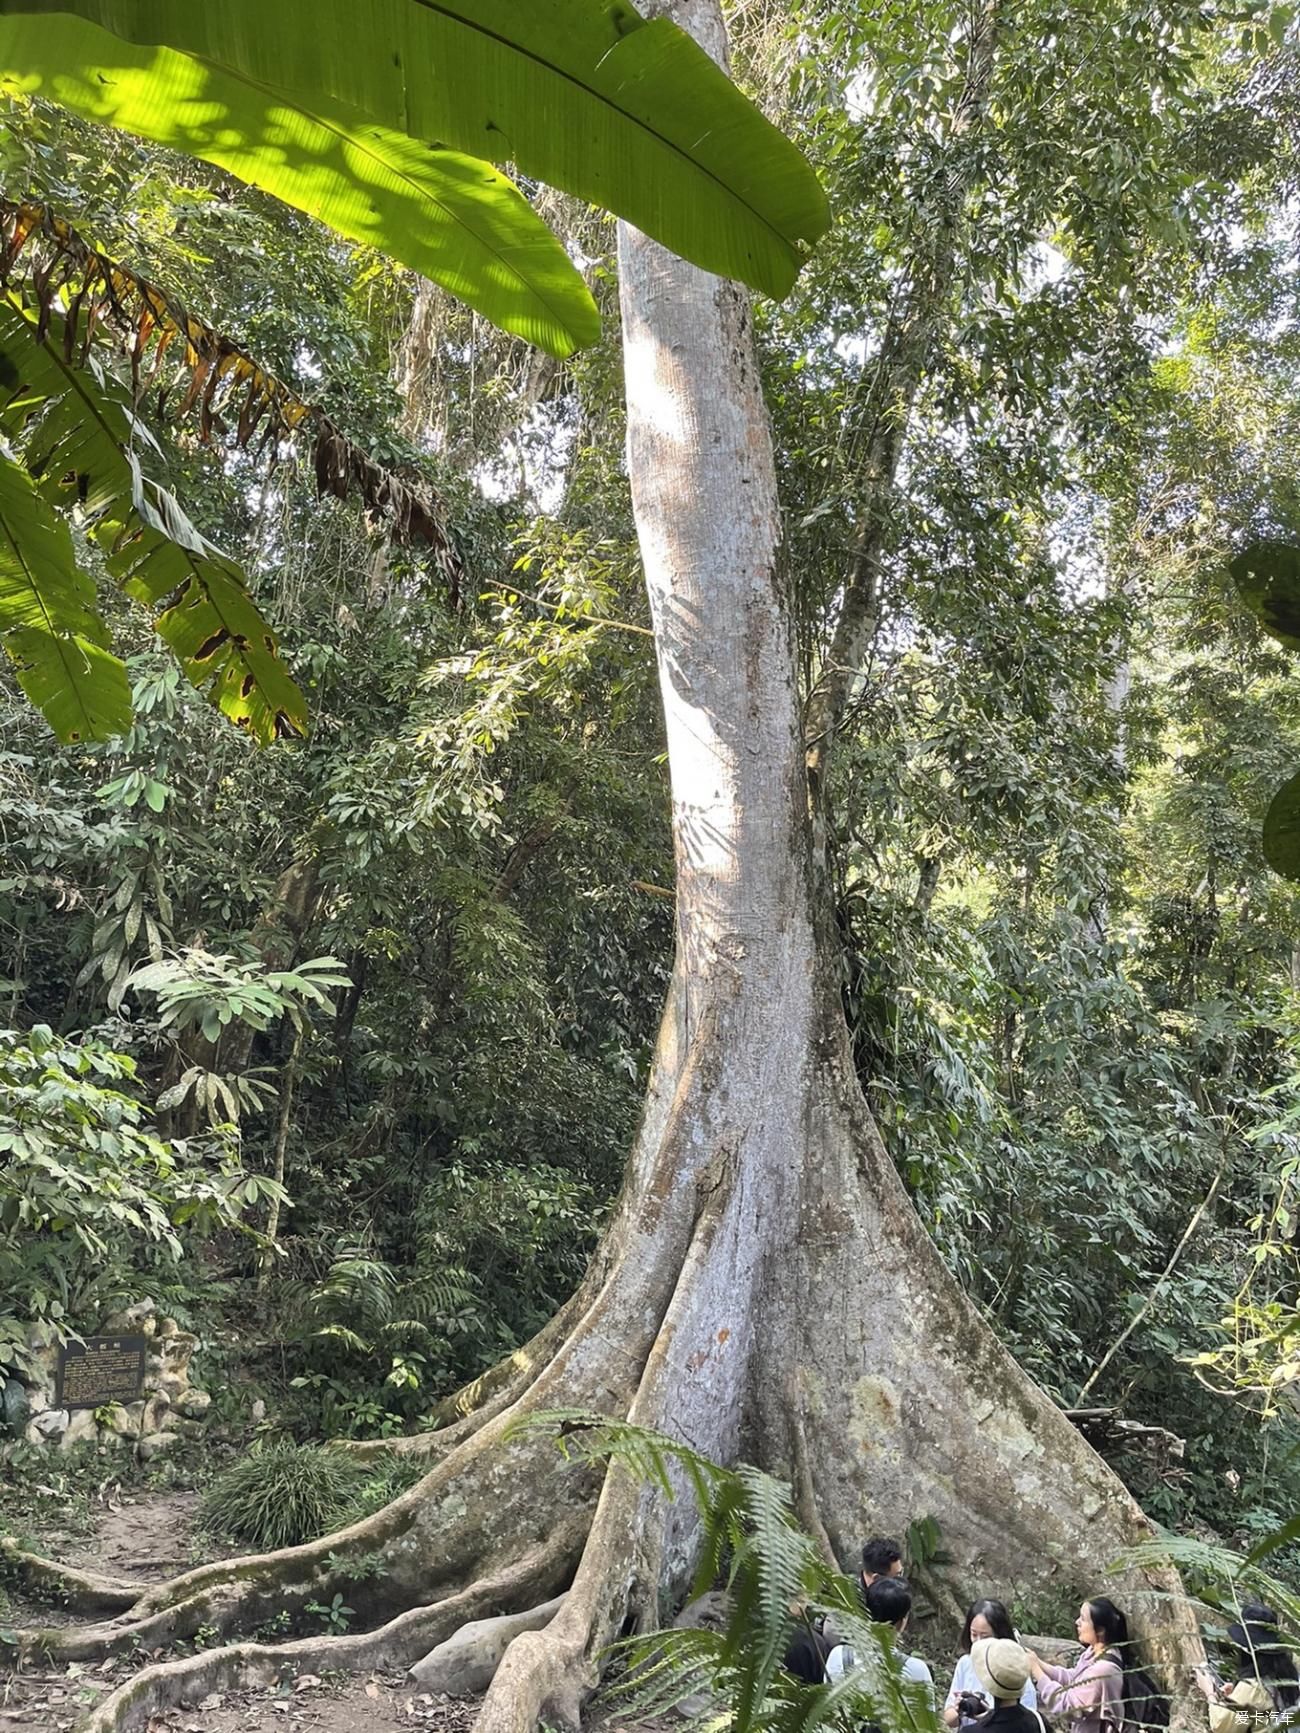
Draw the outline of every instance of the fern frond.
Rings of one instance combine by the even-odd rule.
[[[588,1410],[556,1410],[539,1411],[514,1423],[512,1434],[539,1432],[554,1435],[562,1455],[571,1462],[592,1463],[603,1459],[619,1463],[636,1477],[649,1482],[667,1497],[674,1497],[673,1468],[681,1470],[702,1508],[708,1506],[719,1483],[727,1479],[730,1473],[684,1443],[661,1433]]]
[[[796,1524],[789,1488],[750,1466],[725,1470],[679,1440],[598,1414],[567,1409],[544,1413],[516,1423],[512,1432],[545,1430],[571,1462],[615,1462],[669,1498],[679,1495],[683,1480],[698,1501],[702,1519],[702,1555],[695,1593],[713,1585],[726,1563],[730,1611],[725,1630],[676,1629],[634,1637],[614,1646],[632,1665],[620,1694],[639,1717],[659,1714],[691,1697],[709,1705],[687,1725],[696,1733],[854,1733],[865,1719],[898,1733],[941,1733],[929,1692],[902,1679],[891,1632],[864,1617],[855,1582],[825,1565],[815,1543]],[[811,1603],[834,1609],[838,1628],[859,1663],[834,1682],[810,1688],[785,1671],[783,1661],[801,1606]]]

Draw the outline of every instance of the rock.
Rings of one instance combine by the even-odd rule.
[[[101,1327],[101,1334],[109,1335],[116,1334],[143,1333],[142,1325],[156,1313],[156,1302],[152,1299],[146,1299],[113,1313],[105,1319]]]
[[[0,1418],[3,1422],[4,1430],[11,1436],[20,1437],[27,1423],[32,1416],[32,1408],[26,1387],[15,1378],[6,1378],[0,1396]]]
[[[157,1326],[157,1338],[161,1341],[174,1336],[179,1332],[179,1326],[175,1319],[169,1317],[160,1319]]]
[[[184,1418],[171,1409],[163,1420],[163,1430],[184,1437],[199,1437],[204,1435],[206,1428],[201,1420]]]
[[[1023,1646],[1034,1651],[1047,1664],[1072,1666],[1079,1659],[1080,1645],[1077,1639],[1030,1635],[1020,1635],[1019,1640]]]
[[[142,1436],[162,1431],[166,1417],[171,1407],[170,1401],[165,1393],[158,1393],[144,1401],[139,1430]]]
[[[173,1447],[177,1442],[176,1434],[155,1432],[144,1436],[139,1440],[138,1449],[140,1459],[146,1463],[159,1454]]]
[[[267,1409],[265,1401],[259,1397],[252,1402],[250,1416],[254,1425],[261,1425],[266,1420]]]
[[[69,1411],[65,1409],[46,1409],[29,1423],[26,1434],[30,1442],[44,1443],[58,1437],[67,1429],[70,1421]]]
[[[139,1437],[145,1405],[142,1400],[128,1405],[117,1403],[111,1405],[105,1418],[105,1434],[113,1436],[132,1439]]]
[[[702,1629],[717,1631],[725,1629],[732,1610],[729,1596],[724,1591],[709,1591],[685,1606],[673,1621],[673,1629]],[[693,1722],[720,1707],[709,1694],[700,1692],[685,1697],[673,1705],[674,1712]]]
[[[176,1406],[187,1391],[189,1387],[185,1377],[164,1372],[156,1381],[151,1380],[149,1384],[150,1394],[172,1406]]]
[[[562,1604],[563,1596],[521,1613],[474,1621],[463,1626],[410,1668],[408,1676],[428,1692],[459,1696],[475,1696],[486,1690],[494,1675],[509,1642],[518,1634],[545,1628]]]
[[[686,1605],[673,1621],[673,1629],[701,1629],[720,1631],[725,1629],[732,1610],[729,1596],[725,1592],[716,1590],[706,1593]]]
[[[98,1427],[93,1409],[80,1409],[71,1412],[68,1424],[61,1437],[60,1446],[61,1451],[68,1451],[79,1445],[95,1441],[98,1436]]]
[[[155,1345],[158,1352],[163,1359],[169,1372],[184,1373],[198,1344],[198,1338],[189,1333],[178,1331],[170,1336],[159,1340]]]
[[[59,1348],[57,1344],[45,1348],[29,1349],[26,1354],[27,1368],[26,1380],[29,1384],[53,1390],[56,1384],[58,1372]]]
[[[26,1391],[30,1414],[34,1416],[47,1410],[53,1406],[52,1398],[52,1391],[46,1387],[28,1386]]]
[[[58,1347],[58,1337],[53,1325],[46,1322],[38,1321],[28,1325],[26,1332],[26,1344],[30,1351],[37,1352],[44,1352]]]
[[[188,1419],[199,1420],[205,1416],[211,1405],[211,1397],[207,1392],[190,1386],[174,1399],[173,1405],[178,1413]]]

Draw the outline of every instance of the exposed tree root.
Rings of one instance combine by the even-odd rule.
[[[657,1590],[665,1575],[663,1499],[616,1464],[608,1471],[577,1573],[558,1613],[542,1630],[521,1634],[509,1645],[486,1696],[474,1733],[531,1733],[538,1724],[579,1729],[583,1704],[598,1685],[601,1654],[621,1629],[656,1622]],[[676,1391],[674,1353],[688,1348],[696,1325],[699,1294],[708,1292],[710,1253],[735,1200],[735,1168],[722,1137],[719,1156],[699,1175],[700,1207],[672,1299],[650,1350],[628,1418],[635,1424],[657,1428],[671,1422],[669,1413]]]
[[[284,1678],[317,1671],[408,1667],[466,1622],[504,1608],[518,1609],[551,1592],[566,1579],[582,1536],[571,1527],[512,1566],[432,1604],[410,1609],[373,1631],[340,1637],[320,1635],[281,1644],[241,1643],[146,1667],[99,1704],[86,1722],[84,1733],[126,1733],[158,1712],[194,1704],[212,1691],[249,1688],[275,1683]]]
[[[638,1513],[646,1494],[623,1470],[609,1472],[578,1572],[559,1612],[543,1629],[518,1635],[509,1645],[486,1696],[474,1733],[530,1733],[539,1724],[576,1730],[580,1725],[582,1705],[599,1682],[599,1653],[620,1623],[632,1589],[638,1556],[644,1552],[644,1539],[638,1540]]]
[[[0,1539],[0,1557],[6,1571],[16,1573],[25,1584],[43,1594],[55,1594],[62,1604],[75,1611],[89,1613],[120,1613],[131,1609],[147,1591],[148,1584],[135,1583],[66,1565],[23,1550],[11,1536]]]
[[[94,1660],[136,1652],[146,1652],[174,1643],[189,1640],[201,1630],[223,1633],[230,1629],[242,1603],[229,1588],[193,1595],[147,1617],[114,1620],[98,1624],[38,1629],[19,1633],[16,1658],[20,1661],[65,1662]],[[307,1598],[305,1591],[285,1591],[280,1604],[295,1610]]]

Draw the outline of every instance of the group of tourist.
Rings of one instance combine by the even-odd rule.
[[[961,1652],[940,1712],[948,1728],[989,1728],[994,1733],[1047,1733],[1045,1714],[1056,1718],[1069,1733],[1138,1733],[1168,1720],[1157,1690],[1137,1664],[1125,1614],[1106,1596],[1083,1601],[1074,1624],[1082,1652],[1071,1666],[1049,1663],[1019,1640],[1005,1604],[995,1599],[979,1599],[968,1608],[962,1633]],[[1210,1666],[1199,1670],[1195,1681],[1207,1700],[1211,1733],[1241,1733],[1250,1725],[1290,1724],[1300,1699],[1295,1659],[1281,1637],[1276,1616],[1269,1608],[1250,1602],[1226,1635],[1234,1653],[1240,1657],[1239,1677],[1227,1682]],[[859,1591],[869,1620],[892,1630],[903,1681],[922,1687],[936,1704],[933,1676],[926,1663],[902,1648],[913,1604],[898,1545],[878,1537],[865,1545]],[[856,1664],[852,1645],[838,1640],[830,1617],[802,1624],[785,1656],[786,1669],[808,1684],[837,1680]]]

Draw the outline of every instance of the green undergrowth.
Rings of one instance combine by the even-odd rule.
[[[205,1492],[200,1512],[200,1527],[216,1539],[230,1539],[262,1550],[290,1546],[322,1537],[378,1510],[419,1479],[424,1469],[392,1454],[362,1462],[338,1450],[277,1440],[262,1445],[216,1476]]]
[[[104,1515],[117,1502],[156,1493],[191,1491],[202,1485],[218,1465],[213,1452],[202,1440],[183,1440],[168,1454],[143,1465],[127,1447],[104,1452],[89,1444],[65,1453],[24,1443],[12,1446],[0,1476],[0,1535],[14,1539],[26,1549],[47,1553],[61,1541],[90,1534]]]

